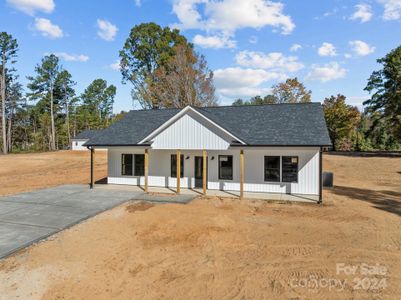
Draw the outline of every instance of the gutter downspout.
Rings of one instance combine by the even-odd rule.
[[[93,147],[87,146],[87,147],[90,151],[90,189],[93,189],[94,185],[94,169],[93,165],[94,157],[94,151]]]

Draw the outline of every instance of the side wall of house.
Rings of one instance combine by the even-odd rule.
[[[275,147],[271,148],[244,148],[245,169],[244,190],[250,192],[290,193],[295,194],[318,195],[319,191],[319,148],[298,148],[286,147],[280,148]],[[237,191],[240,189],[239,182],[240,167],[239,162],[240,149],[231,149],[227,150],[208,150],[208,189],[215,189]],[[298,165],[298,183],[284,183],[280,182],[274,183],[264,181],[264,156],[298,156],[299,160]],[[169,187],[176,188],[176,178],[170,177],[171,167],[170,157],[177,152],[173,150],[155,150],[149,149],[149,186]],[[121,176],[121,157],[123,153],[132,154],[143,154],[145,150],[133,147],[117,147],[108,149],[108,182],[112,184],[144,185],[144,177],[126,176]],[[181,188],[193,188],[195,185],[194,172],[194,156],[202,156],[202,151],[190,150],[182,150],[181,153],[184,157],[184,176],[181,180]],[[233,155],[233,180],[218,180],[218,155]]]
[[[72,140],[71,143],[71,149],[73,150],[77,150],[81,151],[84,150],[88,150],[86,146],[83,146],[83,144],[88,140]]]

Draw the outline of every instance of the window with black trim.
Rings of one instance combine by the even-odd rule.
[[[233,156],[229,155],[219,155],[218,159],[219,165],[219,179],[226,180],[232,180],[233,178]]]
[[[298,156],[283,156],[282,159],[282,182],[298,182],[298,160],[299,160]]]
[[[175,154],[171,155],[171,177],[177,177],[177,155],[173,155]],[[181,178],[184,177],[184,155],[180,155],[180,176]]]
[[[137,176],[144,176],[144,158],[145,158],[144,154],[135,154],[134,157],[134,175]]]
[[[122,165],[121,169],[122,171],[122,175],[128,176],[132,176],[133,172],[133,155],[131,154],[122,154],[122,159],[121,161]]]
[[[280,182],[280,156],[265,156],[264,159],[264,181],[276,182]]]

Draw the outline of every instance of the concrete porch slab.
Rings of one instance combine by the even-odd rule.
[[[297,202],[316,203],[320,200],[318,195],[289,194],[275,193],[244,192],[244,199],[255,199],[271,201],[286,201]],[[231,191],[211,190],[207,190],[207,196],[228,197],[239,197],[240,195],[239,191]],[[175,189],[163,187],[149,187],[149,194],[176,195]],[[190,195],[194,196],[194,197],[203,195],[203,191],[201,188],[189,189],[181,188],[181,192],[179,196]],[[124,185],[120,185],[125,187],[125,189],[133,191],[143,191],[143,188],[138,186]],[[108,184],[102,186],[112,189],[121,186],[119,185]],[[144,197],[148,197],[150,196],[145,194]]]

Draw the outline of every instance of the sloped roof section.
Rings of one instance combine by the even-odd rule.
[[[194,109],[246,143],[247,146],[330,146],[331,144],[324,118],[322,107],[320,103],[300,103],[298,104],[278,104],[254,106],[228,106],[197,108]],[[151,110],[131,111],[120,120],[116,122],[86,143],[89,146],[121,146],[136,145],[180,111],[182,109],[161,109],[159,110]]]
[[[99,130],[84,130],[74,137],[72,139],[82,140],[86,140],[91,138],[93,137],[101,131]]]
[[[86,146],[113,146],[136,145],[143,139],[171,118],[181,110],[179,109],[160,109],[158,110],[133,110],[129,112],[122,118],[103,130],[101,134],[95,136],[85,143]]]
[[[264,145],[268,146],[272,145],[277,146],[330,146],[331,142],[328,133],[325,121],[322,107],[320,103],[299,103],[295,104],[281,104],[261,105],[239,106],[230,106],[215,108],[197,108],[197,110],[204,113],[204,115],[218,123],[237,136],[249,145],[261,146]]]

